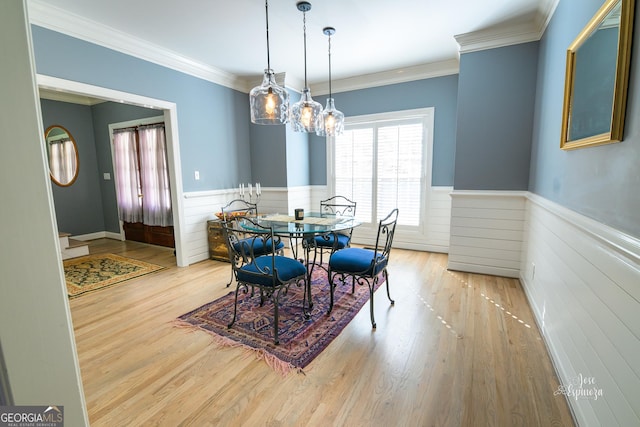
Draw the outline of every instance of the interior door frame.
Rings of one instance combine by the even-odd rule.
[[[163,112],[165,127],[169,173],[171,189],[171,199],[173,210],[173,217],[175,242],[176,260],[178,267],[185,267],[189,265],[186,247],[185,235],[183,234],[184,224],[184,207],[183,203],[184,197],[183,190],[177,118],[177,107],[175,103],[111,89],[45,75],[37,74],[37,83],[39,88],[98,98],[114,102],[131,104],[147,108],[153,108]]]

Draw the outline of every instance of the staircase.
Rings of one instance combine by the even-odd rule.
[[[70,233],[59,232],[59,237],[62,256],[62,260],[83,256],[89,254],[88,244],[81,241],[70,239]]]

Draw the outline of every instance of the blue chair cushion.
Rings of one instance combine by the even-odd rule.
[[[381,255],[378,255],[377,263],[373,272],[371,266],[375,252],[369,249],[355,248],[346,248],[332,254],[329,261],[329,265],[331,270],[335,271],[358,274],[375,276],[386,267],[388,260]]]
[[[332,248],[333,246],[336,234],[331,234],[320,236],[316,236],[315,239],[316,245],[319,247],[328,247]],[[348,235],[341,234],[337,234],[337,238],[338,242],[337,245],[337,249],[343,249],[348,246],[350,238]]]
[[[251,246],[253,246],[253,253],[256,257],[267,254],[271,253],[272,246],[273,246],[270,238],[265,241],[259,238],[255,238],[255,242],[253,237],[248,237],[250,238],[243,239],[235,243],[234,246],[235,251],[242,254],[242,244],[244,247],[244,254],[248,256],[251,254]],[[280,250],[284,248],[284,243],[280,241],[276,243],[275,248],[276,251]]]
[[[283,256],[276,256],[267,255],[256,258],[254,263],[247,264],[240,268],[237,275],[237,281],[251,284],[255,284],[263,286],[272,286],[287,282],[297,277],[304,276],[307,272],[305,267],[302,263],[295,259]],[[278,273],[278,278],[274,281],[272,269],[272,259],[275,259],[275,268]],[[258,267],[263,270],[268,269],[270,274],[264,274],[259,271]]]

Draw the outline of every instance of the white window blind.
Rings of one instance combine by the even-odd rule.
[[[422,123],[407,124],[381,127],[378,129],[377,196],[377,221],[384,218],[392,210],[397,206],[400,212],[398,223],[403,225],[414,226],[419,226],[421,206],[420,202],[422,167],[422,142],[423,128]]]
[[[374,136],[372,127],[347,131],[337,138],[335,156],[335,194],[342,195],[357,202],[356,211],[356,217],[363,222],[371,222],[373,207],[373,182]]]
[[[423,192],[425,140],[424,120],[421,116],[403,119],[383,120],[346,125],[344,134],[336,138],[334,152],[334,182],[335,194],[344,195],[357,202],[356,216],[363,222],[376,223],[397,207],[399,212],[398,224],[411,227],[420,227]]]

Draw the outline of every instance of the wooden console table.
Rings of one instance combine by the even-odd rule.
[[[208,241],[210,258],[219,261],[229,262],[229,258],[228,251],[224,237],[222,227],[222,221],[215,219],[207,221]]]

